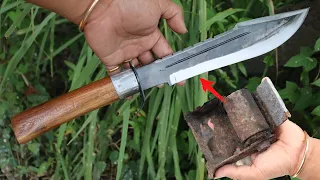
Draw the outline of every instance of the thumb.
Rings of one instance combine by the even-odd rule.
[[[167,22],[171,29],[176,32],[182,34],[186,33],[187,31],[186,24],[185,26],[184,20],[182,8],[178,5],[170,0],[169,1],[165,1],[164,0],[165,4],[162,9],[162,18],[166,19]]]
[[[215,179],[226,177],[233,179],[250,180],[259,180],[264,179],[261,174],[261,173],[256,170],[258,169],[251,167],[253,166],[245,166],[225,165],[217,170],[215,174]]]

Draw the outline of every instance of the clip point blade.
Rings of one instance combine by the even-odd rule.
[[[143,89],[147,89],[163,83],[167,83],[172,85],[200,74],[224,67],[233,64],[262,55],[271,51],[287,41],[299,29],[307,15],[310,8],[294,11],[293,11],[251,20],[237,24],[233,29],[215,37],[199,43],[157,61],[151,64],[138,69],[137,70],[142,82],[141,82]]]

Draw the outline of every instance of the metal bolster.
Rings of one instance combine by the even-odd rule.
[[[139,92],[139,85],[136,77],[134,73],[131,69],[129,69],[127,70],[122,72],[118,74],[111,76],[111,79],[115,89],[120,99],[122,99],[132,95],[138,92]]]

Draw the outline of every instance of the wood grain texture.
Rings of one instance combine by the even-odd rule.
[[[54,99],[29,109],[13,117],[11,121],[15,135],[19,143],[22,144],[27,142],[38,136],[75,118],[85,114],[96,109],[107,105],[119,99],[111,80],[109,77],[107,77],[70,92]]]

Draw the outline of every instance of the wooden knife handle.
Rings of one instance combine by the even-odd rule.
[[[27,110],[17,115],[12,118],[12,124],[15,135],[19,143],[23,144],[44,133],[54,128],[75,118],[85,114],[93,110],[107,105],[119,99],[119,98],[113,85],[111,79],[107,77],[75,90],[49,101]]]

